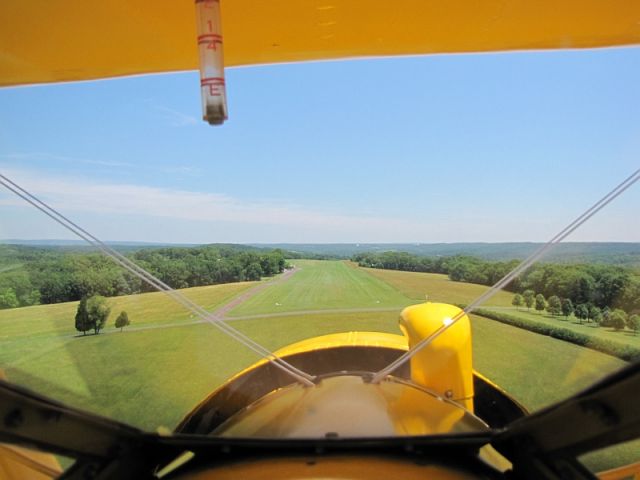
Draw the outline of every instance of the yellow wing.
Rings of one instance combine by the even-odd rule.
[[[226,66],[233,66],[360,57],[541,49],[605,47],[640,43],[640,2],[633,0],[396,0],[222,0],[222,10]],[[194,4],[192,0],[112,0],[100,2],[81,0],[6,0],[0,3],[0,86],[93,79],[120,76],[197,69],[197,58]]]

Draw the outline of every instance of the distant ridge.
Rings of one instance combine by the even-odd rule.
[[[75,247],[91,247],[88,243],[82,240],[58,239],[31,239],[27,240],[23,239],[0,239],[0,244],[6,245],[11,244],[16,245],[52,247],[62,247],[66,246]],[[183,244],[156,242],[121,241],[105,241],[106,244],[116,246],[120,246],[159,247],[172,246],[179,247],[192,247],[199,244]]]
[[[249,244],[258,247],[280,248],[287,251],[303,253],[331,255],[339,257],[350,257],[356,253],[394,251],[426,256],[441,256],[464,255],[473,256],[489,260],[503,260],[524,259],[544,244],[531,242],[488,243],[478,242],[476,243],[394,243],[385,244],[371,243],[349,244],[296,244],[290,243],[268,244]],[[542,260],[546,262],[563,263],[602,263],[640,267],[640,243],[632,242],[567,242],[555,246]]]
[[[210,245],[245,247],[263,249],[279,248],[288,252],[311,255],[319,255],[336,258],[349,258],[358,253],[395,251],[424,256],[440,256],[467,255],[489,260],[509,260],[526,258],[543,243],[529,242],[488,243],[482,242],[469,242],[467,243],[340,243],[316,244],[306,243],[302,244],[292,243],[248,243],[244,244],[212,243]],[[543,262],[566,263],[602,263],[640,268],[640,242],[568,242],[557,245],[542,260]],[[68,248],[77,249],[92,248],[82,240],[46,239],[25,240],[21,239],[0,239],[0,245],[19,245],[44,248]],[[109,241],[105,243],[120,249],[155,248],[170,247],[194,247],[202,244],[122,241]]]

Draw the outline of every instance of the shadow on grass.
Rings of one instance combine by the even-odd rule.
[[[59,402],[67,403],[73,406],[86,405],[90,403],[90,398],[79,394],[68,389],[59,384],[51,382],[39,376],[35,376],[20,369],[10,367],[5,370],[6,378],[10,382],[14,383]]]

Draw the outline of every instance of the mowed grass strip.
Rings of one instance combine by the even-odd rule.
[[[364,308],[401,307],[413,303],[411,299],[399,291],[393,286],[377,278],[358,268],[354,268],[346,262],[334,261],[293,260],[289,261],[301,269],[286,281],[268,288],[230,312],[230,316],[239,316],[294,311],[345,308]]]
[[[447,275],[427,273],[377,269],[369,268],[359,268],[369,274],[389,284],[408,297],[418,301],[424,301],[427,295],[429,301],[456,304],[468,304],[487,291],[489,287],[481,285],[450,281]],[[488,301],[486,305],[499,306],[511,306],[513,294],[504,291],[500,291]]]
[[[27,337],[31,339],[43,335],[71,335],[79,333],[75,330],[75,318],[78,302],[67,302],[62,304],[42,305],[4,310],[0,310],[0,341],[14,340],[18,337]],[[113,329],[115,320],[119,313],[124,310],[128,313],[132,328],[139,326],[154,324],[158,325],[193,320],[190,312],[161,292],[153,292],[141,294],[108,298],[108,303],[112,309],[107,324],[107,329]],[[235,283],[198,287],[179,290],[182,294],[208,310],[212,310],[226,303],[239,294],[259,282],[241,282]]]

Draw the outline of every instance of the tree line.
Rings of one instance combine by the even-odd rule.
[[[592,322],[599,326],[610,327],[616,330],[621,330],[627,327],[636,334],[640,329],[640,314],[629,314],[621,308],[616,308],[612,310],[607,306],[602,309],[592,303],[583,303],[574,305],[570,298],[561,298],[557,295],[553,295],[547,299],[541,294],[537,294],[532,290],[526,290],[521,294],[519,293],[515,294],[512,300],[512,305],[518,308],[525,306],[530,310],[533,306],[539,312],[545,311],[554,316],[564,316],[566,320],[572,315],[576,317],[581,325],[585,321],[589,323]]]
[[[512,292],[521,294],[529,290],[541,295],[544,300],[553,296],[570,300],[573,305],[593,306],[599,309],[620,309],[630,313],[640,312],[640,276],[637,271],[626,267],[597,264],[563,264],[545,263],[535,265],[511,282],[505,289]],[[352,256],[352,260],[364,267],[446,274],[453,281],[492,285],[514,268],[520,261],[489,261],[470,256],[424,257],[401,252],[386,252],[382,253],[363,253]]]
[[[0,264],[0,308],[12,308],[40,304],[48,304],[79,300],[96,295],[107,297],[152,291],[153,287],[149,286],[102,254],[91,252],[65,251],[53,249],[25,247],[13,247],[10,255],[0,256],[4,265]],[[255,280],[283,272],[287,264],[283,251],[277,249],[268,251],[218,245],[198,247],[147,248],[125,253],[130,259],[173,288],[184,288],[197,286]]]

